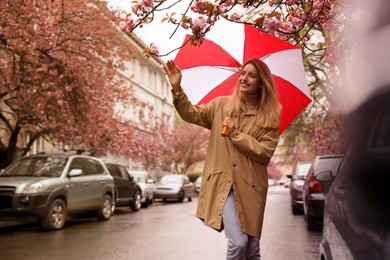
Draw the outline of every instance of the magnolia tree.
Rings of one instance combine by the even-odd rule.
[[[313,159],[315,155],[328,154],[341,154],[345,152],[349,144],[349,137],[346,130],[348,123],[345,119],[344,115],[336,112],[330,109],[317,114],[313,114],[310,109],[315,110],[311,107],[309,107],[303,111],[285,131],[283,135],[286,153],[290,155],[289,159],[292,165],[299,161],[309,160]],[[315,102],[309,106],[315,106]]]
[[[267,167],[268,178],[271,179],[276,180],[280,179],[283,175],[279,169],[278,168],[276,163],[272,160],[271,160]]]
[[[126,154],[131,155],[134,144],[133,125],[116,114],[115,104],[120,101],[124,104],[133,104],[131,87],[124,85],[117,72],[124,69],[124,62],[132,58],[130,46],[124,43],[121,34],[111,20],[111,15],[100,1],[86,0],[67,1],[63,0],[47,1],[12,0],[14,1],[0,1],[0,127],[3,143],[0,159],[0,169],[12,161],[21,130],[29,134],[30,141],[25,149],[39,136],[44,136],[49,140],[61,141],[73,147],[81,147],[100,153]]]
[[[147,121],[143,121],[138,125],[138,129],[134,135],[134,139],[138,142],[132,148],[131,158],[141,162],[145,170],[150,171],[158,166],[165,171],[169,171],[172,161],[168,155],[172,154],[173,150],[172,143],[173,135],[173,131],[171,127],[165,122],[160,118],[156,118],[151,122]]]
[[[201,161],[205,159],[208,141],[210,134],[209,130],[199,126],[187,123],[181,120],[176,121],[174,130],[172,136],[171,142],[172,152],[166,154],[166,161],[174,162],[175,171],[180,174],[186,174],[190,166],[197,162]]]

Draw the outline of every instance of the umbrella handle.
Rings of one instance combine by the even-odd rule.
[[[228,126],[224,125],[222,130],[221,135],[222,136],[224,137],[228,135],[228,130],[229,130]]]

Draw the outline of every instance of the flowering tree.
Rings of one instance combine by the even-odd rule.
[[[172,153],[172,146],[171,141],[172,137],[172,130],[167,123],[160,118],[155,118],[151,124],[149,121],[142,121],[134,135],[136,142],[132,148],[131,154],[128,154],[130,157],[138,161],[142,162],[145,170],[149,171],[153,169],[157,166],[159,166],[164,170],[169,170],[172,160],[167,160],[167,154]]]
[[[99,153],[130,154],[129,148],[133,146],[133,128],[131,123],[118,116],[114,108],[116,103],[120,101],[124,104],[132,104],[131,86],[125,86],[118,75],[118,70],[124,69],[124,62],[132,58],[130,45],[123,44],[123,38],[111,21],[111,14],[101,2],[92,0],[54,1],[6,0],[0,3],[0,127],[3,143],[0,159],[0,169],[12,161],[21,129],[29,134],[30,140],[26,148],[39,136],[44,136],[49,140],[61,141],[73,147],[82,147]]]
[[[346,129],[346,123],[345,118],[340,115],[335,114],[334,112],[330,111],[322,121],[315,122],[316,126],[314,130],[314,138],[315,142],[314,144],[315,154],[337,154],[344,153],[348,146],[349,142],[349,138],[346,134],[345,127]]]
[[[205,159],[208,141],[210,135],[210,131],[206,129],[199,126],[187,123],[181,120],[175,122],[175,127],[173,132],[171,141],[172,153],[166,155],[169,161],[173,161],[175,164],[175,169],[177,173],[182,174],[186,174],[186,172],[191,165],[197,162],[201,161]]]
[[[270,179],[276,180],[281,178],[283,176],[281,172],[277,167],[276,163],[272,160],[271,160],[267,167],[268,177]]]
[[[346,130],[348,123],[344,115],[330,109],[323,110],[321,113],[315,114],[311,111],[316,104],[316,102],[314,102],[297,117],[285,131],[283,134],[286,152],[290,156],[289,159],[292,165],[299,161],[313,159],[315,155],[332,154],[341,154],[345,152],[350,140]]]

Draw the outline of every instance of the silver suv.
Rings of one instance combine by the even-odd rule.
[[[96,217],[100,220],[109,220],[112,214],[112,207],[114,191],[114,182],[112,177],[105,166],[100,159],[90,156],[70,154],[41,154],[24,157],[16,161],[0,173],[0,219],[3,220],[31,219],[38,220],[43,228],[47,230],[57,230],[62,228],[66,221],[67,216],[90,212],[96,212]]]

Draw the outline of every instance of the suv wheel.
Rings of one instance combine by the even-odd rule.
[[[316,229],[316,221],[312,216],[311,218],[308,214],[306,217],[307,221],[307,229],[310,231],[315,231]]]
[[[179,194],[178,199],[179,202],[183,202],[184,198],[185,195],[183,190],[181,190]]]
[[[66,219],[67,214],[66,213],[66,207],[64,201],[61,199],[58,199],[54,200],[49,209],[46,215],[41,221],[41,226],[46,230],[58,230],[62,228],[64,226]]]
[[[155,199],[154,200],[154,196],[153,193],[149,199],[149,204],[153,204]]]
[[[138,191],[136,191],[132,202],[131,201],[130,207],[132,211],[139,211],[139,210],[141,207],[141,193],[138,189]]]
[[[101,206],[97,213],[97,219],[100,220],[109,220],[112,214],[112,210],[113,204],[111,196],[110,196],[106,194],[103,199]]]
[[[113,202],[112,203],[111,211],[113,215],[114,214],[116,209],[116,204],[117,203]]]
[[[149,197],[149,196],[147,193],[145,197],[145,203],[144,201],[141,205],[142,207],[147,208],[148,207],[150,202]]]
[[[302,212],[299,208],[296,207],[298,206],[292,205],[291,206],[292,214],[294,215],[298,215],[303,213]]]
[[[116,189],[115,192],[114,199],[112,199],[112,211],[111,209],[112,214],[114,214],[116,209],[117,199],[116,193],[117,195],[118,193],[118,192]]]

